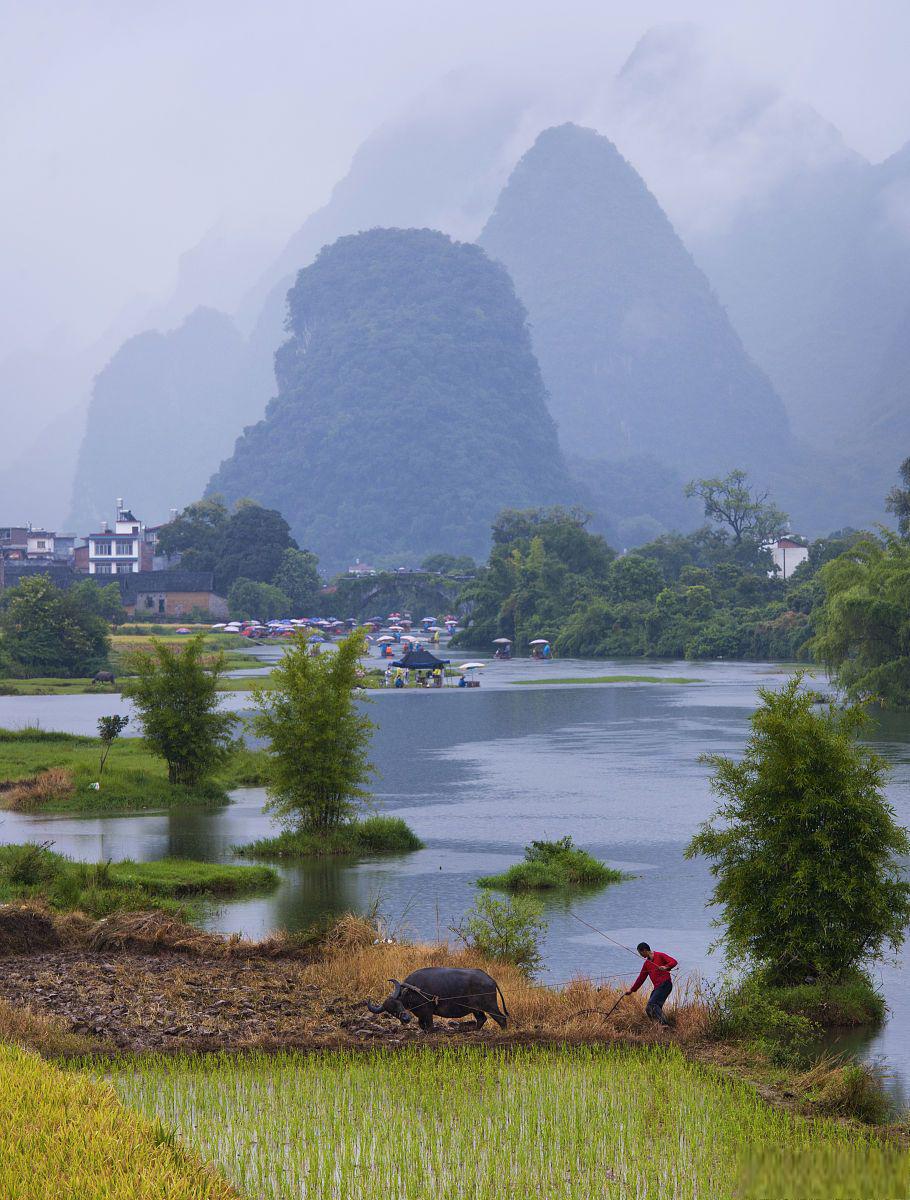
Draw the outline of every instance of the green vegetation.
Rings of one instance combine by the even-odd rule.
[[[326,830],[350,820],[355,815],[358,803],[368,795],[363,786],[373,769],[366,756],[372,725],[355,704],[353,693],[359,678],[359,660],[367,642],[362,631],[354,631],[339,643],[337,652],[331,655],[312,655],[305,632],[295,635],[281,661],[272,672],[268,687],[254,688],[253,698],[256,709],[250,724],[256,735],[267,740],[267,784],[271,809],[295,827],[313,832]]]
[[[288,826],[281,834],[238,849],[242,853],[275,859],[320,856],[354,856],[399,853],[420,848],[422,844],[401,819],[382,817],[359,819],[361,805],[369,794],[364,786],[373,768],[366,758],[372,724],[356,704],[355,692],[364,682],[359,660],[366,644],[363,632],[357,629],[341,641],[332,655],[312,655],[305,632],[296,634],[266,683],[254,686],[253,695],[256,710],[249,722],[254,732],[268,743],[261,755],[268,794],[268,807]]]
[[[611,1194],[654,1198],[671,1194],[679,1200],[745,1200],[758,1196],[823,1196],[835,1199],[904,1195],[907,1164],[871,1132],[833,1119],[808,1120],[768,1106],[753,1087],[685,1057],[675,1046],[624,1048],[613,1045],[561,1047],[405,1049],[398,1053],[247,1054],[198,1057],[160,1056],[94,1067],[107,1075],[124,1103],[175,1130],[192,1152],[213,1162],[244,1194],[270,1200],[350,1198],[459,1195],[489,1200],[508,1194],[589,1200]]]
[[[191,805],[209,805],[225,803],[229,788],[262,784],[264,755],[235,742],[229,758],[210,781],[190,786],[169,784],[166,765],[141,737],[120,740],[99,782],[98,767],[104,745],[99,738],[35,729],[0,730],[0,806],[26,811],[89,813],[107,813],[165,809]],[[98,781],[101,785],[97,790],[91,786]]]
[[[107,606],[109,589],[100,589],[91,581],[86,580],[65,591],[55,586],[48,575],[27,576],[0,596],[0,674],[23,677],[45,677],[52,675],[67,678],[91,675],[106,663],[110,649],[107,621],[103,613]]]
[[[292,611],[291,602],[287,594],[273,584],[257,582],[240,576],[233,582],[228,593],[228,607],[231,618],[235,620],[252,620],[267,621],[288,616]]]
[[[413,564],[438,551],[457,555],[486,553],[489,522],[504,504],[553,503],[571,494],[523,311],[506,270],[475,245],[456,243],[433,229],[377,229],[337,239],[300,272],[288,296],[288,338],[275,360],[279,391],[261,422],[246,429],[208,487],[232,500],[250,495],[286,514],[296,537],[335,569],[345,569],[354,558],[391,565]],[[391,425],[408,431],[406,456],[390,441]],[[444,433],[444,448],[433,444]]]
[[[80,1072],[64,1071],[31,1052],[11,1046],[0,1046],[0,1121],[7,1133],[0,1142],[0,1190],[6,1200],[46,1200],[51,1197],[78,1197],[82,1200],[239,1200],[235,1191],[217,1174],[179,1144],[173,1134],[159,1122],[130,1112],[116,1097],[109,1084]]]
[[[478,879],[478,886],[516,892],[532,891],[536,890],[600,888],[627,878],[622,872],[610,868],[574,844],[572,838],[568,836],[556,841],[534,841],[524,850],[524,861],[513,865],[503,873]]]
[[[586,684],[639,683],[654,684],[688,684],[704,682],[695,678],[685,677],[630,675],[605,675],[603,676],[556,677],[545,677],[537,679],[512,680],[513,684],[517,686],[535,686],[553,684],[573,685]]]
[[[462,588],[461,603],[470,606],[471,620],[453,644],[488,650],[496,637],[509,637],[519,653],[536,637],[547,637],[561,657],[630,657],[768,659],[792,661],[806,655],[816,613],[825,596],[818,572],[827,560],[849,549],[857,535],[846,532],[819,541],[810,549],[810,558],[785,581],[769,576],[772,558],[733,514],[741,539],[729,528],[704,527],[689,535],[667,534],[617,559],[601,537],[587,531],[585,513],[553,509],[501,513],[493,527],[493,545],[488,563]],[[763,501],[751,501],[762,510],[753,520],[761,523],[770,511]]]
[[[885,946],[900,947],[910,915],[910,888],[898,859],[910,852],[910,841],[882,795],[885,762],[856,740],[865,718],[859,709],[813,711],[813,696],[801,690],[802,677],[797,675],[780,691],[760,689],[761,704],[751,718],[752,732],[741,761],[714,754],[703,759],[714,768],[712,787],[722,800],[712,821],[706,822],[687,848],[686,856],[706,855],[716,880],[712,902],[723,907],[723,940],[730,962],[760,970],[763,982],[790,989],[813,985],[819,1006],[829,985],[853,981],[866,964],[882,956]]]
[[[542,917],[542,905],[525,894],[502,900],[485,890],[479,894],[459,925],[452,930],[466,945],[486,958],[511,964],[530,977],[542,962],[540,944],[548,925]]]
[[[159,537],[160,550],[166,554],[180,554],[182,568],[213,570],[216,591],[227,596],[235,584],[274,584],[281,593],[285,607],[278,616],[303,615],[318,595],[320,585],[315,556],[299,550],[281,513],[264,507],[248,499],[239,499],[231,513],[220,496],[215,495],[188,505],[174,521],[162,527]],[[244,588],[237,595],[239,605],[259,594],[256,589]],[[261,612],[231,612],[238,617],[255,616],[262,620],[271,619]],[[266,598],[272,593],[261,593]]]
[[[277,836],[258,840],[244,846],[235,847],[236,852],[247,857],[277,861],[317,857],[367,857],[399,854],[423,849],[423,843],[402,819],[385,816],[374,816],[344,822],[327,830],[315,832],[302,829],[287,829]]]
[[[820,575],[825,592],[824,603],[817,617],[818,632],[811,645],[814,655],[832,671],[851,699],[858,700],[877,699],[892,707],[910,709],[910,657],[907,640],[907,629],[910,618],[910,542],[884,531],[878,539],[868,535],[822,568]]]
[[[730,530],[734,545],[751,544],[756,547],[781,533],[788,525],[788,515],[767,500],[767,493],[757,495],[750,486],[746,472],[736,469],[723,478],[711,478],[694,480],[688,483],[684,491],[687,498],[699,498],[703,503],[705,517]]]
[[[149,863],[121,862],[82,863],[74,861],[52,851],[47,844],[24,843],[0,846],[0,902],[18,899],[38,899],[59,910],[84,912],[96,918],[115,912],[159,908],[178,913],[184,911],[180,901],[208,896],[224,897],[271,889],[278,883],[277,875],[270,868],[262,866],[227,865],[172,859]]]
[[[233,714],[219,710],[218,684],[223,673],[223,660],[220,655],[204,660],[204,639],[198,635],[187,639],[181,647],[173,647],[154,639],[148,651],[136,651],[128,660],[128,667],[136,674],[124,685],[123,694],[132,700],[137,710],[147,745],[164,759],[168,765],[168,782],[192,787],[212,776],[228,759],[232,747],[230,733],[238,718]]]

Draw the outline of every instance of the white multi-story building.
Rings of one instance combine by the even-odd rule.
[[[781,536],[765,546],[771,553],[776,571],[770,574],[775,573],[784,580],[788,579],[799,565],[808,559],[809,551],[807,546],[788,537]]]
[[[124,508],[122,499],[118,499],[116,518],[113,530],[106,528],[88,537],[88,572],[92,575],[109,575],[134,573],[144,569],[144,558],[152,559],[146,545],[143,526],[130,510]]]

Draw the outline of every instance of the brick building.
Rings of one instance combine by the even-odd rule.
[[[162,571],[137,571],[118,575],[116,581],[120,587],[122,603],[127,612],[137,620],[152,620],[162,617],[189,617],[194,609],[222,620],[227,618],[227,601],[213,591],[213,572],[174,569]]]

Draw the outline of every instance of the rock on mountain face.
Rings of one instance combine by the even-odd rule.
[[[605,137],[570,124],[544,131],[515,169],[479,241],[492,258],[504,262],[529,313],[534,345],[564,449],[576,455],[614,459],[646,454],[680,471],[684,478],[739,466],[756,469],[762,478],[788,432],[782,404],[765,376],[748,357],[709,285],[638,174]]]
[[[393,565],[396,558],[412,564],[433,550],[485,555],[491,520],[499,509],[565,500],[570,491],[521,307],[506,272],[474,245],[456,243],[432,230],[379,229],[339,239],[299,274],[289,297],[289,339],[275,356],[279,392],[261,422],[246,431],[207,489],[232,501],[247,495],[285,514],[298,541],[316,551],[331,568],[343,567],[355,556]]]
[[[117,495],[127,495],[132,509],[145,521],[165,520],[170,507],[181,508],[199,497],[212,470],[228,451],[243,424],[246,410],[242,373],[244,366],[244,341],[228,317],[211,309],[198,309],[169,334],[150,330],[126,341],[95,380],[74,486],[72,525],[81,534],[96,529],[101,518],[110,518]]]

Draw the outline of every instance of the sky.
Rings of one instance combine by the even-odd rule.
[[[850,147],[880,161],[910,140],[910,73],[906,69],[910,8],[905,0],[789,0],[661,2],[462,0],[458,5],[422,0],[295,0],[154,0],[33,0],[18,4],[2,0],[4,37],[0,46],[0,133],[5,171],[0,193],[0,353],[82,347],[167,299],[175,285],[180,256],[204,238],[233,245],[239,267],[263,260],[326,198],[362,139],[450,70],[468,66],[490,75],[559,88],[580,76],[612,78],[643,32],[666,21],[695,21],[705,29],[719,53],[815,108],[840,129]]]

